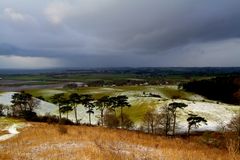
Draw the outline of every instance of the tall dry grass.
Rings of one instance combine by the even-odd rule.
[[[154,136],[141,133],[115,129],[110,129],[98,127],[74,126],[65,126],[51,125],[40,123],[32,123],[31,126],[23,129],[20,134],[13,138],[3,142],[0,142],[0,159],[6,160],[10,159],[23,160],[39,159],[60,160],[83,160],[87,159],[100,160],[131,160],[135,159],[142,160],[218,160],[231,160],[240,159],[240,156],[236,154],[229,154],[227,150],[222,150],[214,148],[211,148],[203,144],[196,143],[190,140],[177,138],[172,139],[158,136]]]

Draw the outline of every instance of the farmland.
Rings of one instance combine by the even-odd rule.
[[[100,112],[96,107],[92,111],[92,126],[88,127],[89,123],[88,110],[83,104],[77,104],[77,116],[80,124],[73,126],[54,125],[43,123],[29,122],[23,119],[9,118],[0,118],[0,139],[2,138],[0,153],[0,158],[10,159],[18,157],[29,159],[30,157],[52,159],[50,158],[64,159],[69,153],[63,153],[61,158],[56,152],[61,151],[60,145],[66,147],[70,152],[84,155],[86,159],[98,158],[103,160],[105,156],[111,159],[139,159],[136,157],[146,157],[154,159],[162,156],[166,159],[177,159],[187,154],[188,159],[193,159],[194,155],[200,156],[204,159],[227,159],[228,156],[235,160],[238,155],[234,152],[225,150],[230,146],[219,144],[217,148],[207,146],[202,143],[201,137],[205,133],[219,133],[223,127],[228,125],[233,118],[240,114],[240,110],[239,105],[229,104],[214,100],[209,99],[201,95],[182,89],[180,84],[189,82],[193,80],[207,80],[213,78],[218,75],[201,75],[197,74],[191,77],[185,75],[171,74],[166,76],[155,74],[118,73],[115,73],[57,73],[51,74],[47,73],[41,74],[5,75],[3,80],[1,80],[0,104],[11,108],[12,102],[12,96],[22,90],[27,94],[31,95],[36,99],[40,98],[38,106],[34,110],[38,116],[59,116],[59,109],[58,105],[53,103],[51,97],[57,94],[63,94],[67,97],[74,93],[81,95],[91,95],[95,102],[105,96],[116,97],[125,95],[130,106],[122,109],[118,108],[115,109],[116,117],[121,117],[122,111],[129,119],[133,125],[128,130],[118,127],[111,129],[99,126]],[[186,108],[177,110],[176,131],[177,135],[186,135],[188,128],[188,124],[187,119],[191,113],[206,118],[207,124],[191,130],[197,135],[187,140],[180,137],[171,139],[164,137],[163,134],[151,135],[147,135],[146,120],[146,115],[150,112],[161,113],[164,108],[172,103],[181,103],[186,104]],[[62,118],[66,118],[76,123],[74,110],[62,114]],[[5,151],[17,144],[22,145],[22,150],[18,152],[10,151]],[[96,132],[100,135],[90,136],[85,133]],[[116,138],[125,136],[135,137],[132,139]],[[55,138],[44,137],[45,133]],[[25,140],[29,140],[29,144],[24,145]],[[31,153],[24,154],[27,150],[31,151]],[[185,143],[189,144],[190,148],[184,145]],[[77,134],[82,136],[76,139]],[[96,141],[97,136],[102,137]],[[77,148],[82,148],[81,153]],[[40,154],[35,154],[37,149]],[[129,149],[135,146],[135,150]],[[189,149],[194,146],[194,150]],[[195,150],[201,148],[199,152]],[[4,113],[8,112],[5,108]],[[110,139],[106,138],[108,134]],[[175,156],[169,153],[175,153]],[[34,136],[38,134],[38,138]],[[110,141],[111,137],[114,141]]]

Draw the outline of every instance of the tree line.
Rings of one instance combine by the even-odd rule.
[[[80,120],[78,116],[78,107],[84,107],[86,110],[86,114],[88,114],[88,124],[92,126],[92,116],[97,109],[100,113],[99,117],[98,125],[111,127],[115,128],[119,127],[129,129],[134,127],[134,123],[123,111],[123,107],[131,107],[131,106],[126,95],[112,96],[103,96],[95,100],[92,95],[88,94],[83,94],[73,93],[69,95],[63,93],[59,93],[54,95],[50,97],[50,102],[51,102],[58,106],[58,117],[51,117],[49,114],[48,117],[43,117],[43,119],[50,118],[51,121],[54,122],[70,121],[68,116],[70,112],[74,111],[75,123],[80,125]],[[141,128],[149,133],[156,134],[175,135],[177,126],[177,114],[178,110],[182,110],[188,106],[182,103],[173,102],[163,107],[162,106],[160,111],[156,111],[155,109],[147,111],[143,118],[143,122]],[[2,111],[7,109],[7,114],[11,116],[16,117],[25,118],[26,120],[30,120],[39,121],[39,117],[35,111],[39,106],[40,100],[42,97],[35,98],[30,94],[23,91],[12,95],[12,104],[9,108],[3,105],[0,105],[0,116],[4,114]],[[199,127],[201,123],[206,124],[206,119],[200,116],[193,114],[189,114],[188,120],[188,134],[190,134],[191,129]],[[63,114],[67,116],[63,118]]]
[[[88,94],[83,94],[73,93],[68,96],[63,93],[59,93],[61,94],[56,94],[51,97],[50,98],[52,103],[56,104],[58,107],[59,117],[60,121],[62,117],[62,113],[66,113],[67,114],[67,116],[70,111],[74,111],[75,119],[75,121],[78,125],[79,121],[79,120],[77,116],[77,107],[80,107],[80,105],[87,109],[86,112],[88,114],[89,122],[90,126],[92,124],[91,119],[91,115],[94,114],[94,109],[99,110],[100,112],[100,119],[99,124],[104,125],[104,114],[106,110],[113,112],[116,116],[117,115],[116,111],[119,107],[120,111],[120,126],[123,127],[124,118],[123,109],[125,107],[129,107],[131,106],[128,101],[128,97],[124,95],[114,96],[112,97],[108,96],[104,96],[98,99],[94,99],[92,95]]]
[[[220,101],[226,103],[234,104],[239,105],[240,103],[240,76],[230,76],[226,77],[219,77],[211,79],[196,81],[194,81],[179,85],[183,88],[183,89],[187,91],[196,93],[206,97],[209,99]]]
[[[156,111],[155,109],[150,110],[144,115],[142,127],[146,127],[142,129],[147,131],[148,133],[157,134],[163,134],[166,136],[171,135],[175,136],[176,135],[177,123],[177,116],[178,110],[182,110],[188,106],[184,103],[173,102],[169,104],[162,107],[160,111]],[[205,118],[198,115],[189,113],[188,116],[187,120],[188,124],[187,129],[188,127],[187,134],[188,135],[190,135],[190,133],[193,128],[197,128],[201,126],[201,124],[203,124],[207,125],[207,121]]]

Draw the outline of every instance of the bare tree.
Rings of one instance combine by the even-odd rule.
[[[154,129],[155,117],[155,113],[156,115],[155,110],[152,109],[147,112],[145,114],[143,118],[143,125],[147,127],[147,132],[150,133],[154,133]]]
[[[234,132],[240,137],[240,111],[239,114],[238,114],[234,117],[232,119],[228,125],[227,125],[230,130]]]
[[[0,116],[4,116],[4,112],[5,106],[2,104],[0,104]]]
[[[160,113],[162,117],[163,130],[165,134],[165,136],[169,136],[168,135],[172,128],[173,120],[173,116],[171,111],[170,111],[168,106],[166,105],[162,107]]]
[[[107,127],[113,128],[117,128],[118,127],[120,122],[119,121],[115,114],[111,111],[113,110],[106,110],[104,114],[104,122]]]

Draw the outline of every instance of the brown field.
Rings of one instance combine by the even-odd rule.
[[[0,159],[3,160],[50,160],[86,160],[90,159],[95,160],[168,160],[235,160],[240,159],[240,156],[230,151],[208,147],[207,145],[201,144],[189,139],[171,138],[156,136],[130,131],[104,128],[98,127],[74,126],[68,126],[50,125],[42,123],[31,123],[31,126],[22,129],[20,134],[6,141],[0,143]]]

